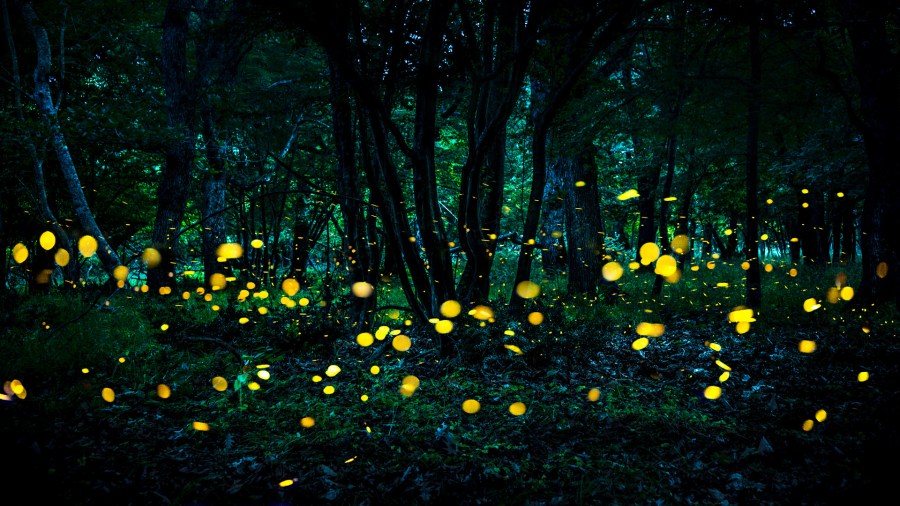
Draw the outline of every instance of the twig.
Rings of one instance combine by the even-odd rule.
[[[76,322],[84,317],[95,308],[100,309],[106,307],[106,303],[120,290],[117,287],[104,301],[103,303],[98,305],[97,302],[102,296],[102,292],[98,293],[97,297],[89,304],[87,309],[83,312],[71,320],[70,320],[51,330],[49,337],[53,337],[56,332]]]

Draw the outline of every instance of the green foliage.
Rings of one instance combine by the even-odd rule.
[[[37,379],[62,373],[69,378],[75,377],[83,367],[91,367],[95,364],[112,363],[119,357],[130,354],[142,355],[153,351],[153,342],[147,338],[153,334],[152,326],[141,306],[130,301],[118,299],[107,306],[103,297],[81,298],[67,294],[55,294],[50,296],[35,296],[26,298],[16,309],[14,318],[0,343],[0,353],[12,362],[8,366]]]
[[[27,479],[53,484],[51,503],[380,504],[741,504],[851,502],[877,480],[862,467],[882,445],[896,451],[897,375],[896,308],[826,300],[839,272],[857,289],[861,274],[858,264],[789,265],[787,251],[798,228],[823,231],[857,223],[864,195],[865,158],[852,109],[859,93],[849,79],[851,51],[829,8],[804,13],[786,5],[771,6],[776,25],[765,24],[760,172],[760,232],[770,236],[763,251],[763,301],[747,333],[740,334],[728,315],[745,302],[745,274],[739,263],[694,255],[677,283],[664,282],[657,296],[652,267],[631,271],[639,199],[617,200],[644,173],[664,166],[666,142],[677,141],[672,196],[651,184],[652,206],[671,196],[668,236],[679,218],[695,240],[707,226],[721,236],[735,217],[738,258],[743,250],[746,141],[746,20],[728,8],[674,2],[638,14],[623,33],[588,34],[587,40],[617,39],[594,55],[551,127],[548,164],[578,148],[598,167],[599,210],[605,223],[605,254],[625,267],[623,278],[580,296],[567,293],[567,274],[542,271],[538,254],[530,270],[542,293],[514,311],[506,306],[515,282],[520,245],[502,241],[494,252],[488,300],[494,318],[453,317],[454,357],[440,357],[433,322],[417,321],[400,283],[431,250],[387,251],[391,233],[428,237],[435,223],[418,223],[416,204],[435,209],[451,243],[459,244],[459,205],[465,164],[474,159],[481,111],[489,123],[504,95],[516,99],[504,131],[502,188],[484,180],[472,197],[501,192],[499,219],[498,235],[522,232],[533,182],[531,142],[543,95],[553,91],[579,51],[558,53],[558,43],[588,21],[562,16],[537,32],[535,55],[506,53],[500,40],[482,40],[515,13],[484,3],[454,3],[437,63],[433,97],[416,78],[430,3],[365,3],[353,13],[329,4],[258,3],[234,25],[213,16],[243,2],[211,2],[189,14],[188,69],[196,110],[171,111],[160,64],[162,4],[105,0],[90,5],[38,4],[40,17],[58,43],[53,84],[61,123],[94,216],[131,271],[128,289],[110,290],[98,259],[71,254],[82,275],[75,288],[63,286],[57,269],[47,295],[26,292],[33,264],[10,265],[0,290],[0,384],[18,378],[29,391],[23,400],[3,390],[1,425],[12,455],[28,454],[17,474],[0,473],[18,487]],[[48,206],[74,240],[82,235],[40,117],[28,97],[35,48],[30,34],[14,21],[10,35],[23,79],[6,78],[0,116],[1,249],[6,255],[18,240],[34,251],[47,221],[31,180],[35,163],[43,164]],[[141,254],[150,244],[164,154],[183,133],[168,127],[171,115],[192,117],[195,153],[184,222],[175,227],[177,289],[170,295],[148,293]],[[379,278],[373,323],[410,336],[414,346],[406,353],[393,349],[390,336],[364,349],[356,343],[349,269],[363,242],[382,256],[364,268]],[[210,229],[203,184],[221,176],[226,183],[223,238],[243,245],[244,256],[228,261],[236,278],[224,289],[205,293],[202,231]],[[412,146],[422,113],[436,113],[433,160]],[[247,44],[242,58],[224,62],[202,58],[212,42]],[[333,129],[335,98],[348,99],[351,134],[344,140]],[[434,165],[434,196],[416,203],[417,169]],[[362,238],[349,237],[345,210],[373,218]],[[520,89],[494,88],[495,78],[521,66],[527,74]],[[398,224],[387,223],[376,198],[398,192]],[[633,349],[640,323],[663,323],[666,332]],[[815,225],[802,221],[803,188],[820,203]],[[306,274],[300,292],[282,304],[281,279]],[[331,83],[341,55],[354,70],[346,90]],[[418,283],[431,286],[414,296],[431,311],[436,283],[431,270]],[[834,414],[807,432],[800,428],[820,408]],[[450,282],[457,283],[467,260],[454,250]],[[401,383],[411,374],[421,381],[411,396],[400,393]],[[396,165],[399,189],[376,181]],[[479,399],[481,411],[469,415],[460,408],[464,399]],[[817,342],[816,354],[799,353],[800,339]],[[292,264],[302,246],[310,248],[308,265]],[[347,167],[337,155],[342,142],[352,148]],[[703,397],[710,385],[723,387],[721,399]],[[806,313],[802,303],[813,296],[823,306]],[[521,417],[509,413],[513,401],[527,404]],[[217,375],[229,382],[224,392],[211,388]],[[364,43],[338,25],[351,21]],[[115,401],[101,399],[101,388],[113,388]],[[159,384],[170,386],[171,398],[158,396]],[[385,265],[387,254],[403,258],[399,265]],[[542,14],[529,11],[528,30]],[[307,228],[324,225],[316,238]]]
[[[890,311],[867,315],[874,331],[860,344],[859,315],[843,310],[843,318],[831,319],[836,304],[806,315],[791,296],[764,310],[748,335],[738,336],[727,321],[728,303],[701,309],[681,299],[681,291],[698,301],[711,282],[740,280],[740,266],[719,265],[713,270],[689,271],[655,306],[647,299],[653,275],[632,275],[622,280],[623,296],[617,303],[567,299],[546,289],[531,309],[543,311],[545,322],[534,326],[495,302],[495,320],[484,325],[463,313],[452,334],[464,354],[452,361],[435,361],[421,351],[429,347],[428,326],[407,328],[415,347],[405,354],[386,348],[361,350],[349,329],[336,324],[330,348],[318,348],[284,337],[309,328],[298,309],[272,304],[276,292],[240,303],[230,287],[208,301],[117,292],[108,305],[72,304],[65,296],[28,297],[16,308],[14,326],[3,334],[2,370],[23,381],[30,396],[15,402],[4,424],[16,430],[25,423],[34,438],[67,437],[62,444],[75,448],[101,436],[98,427],[117,428],[102,438],[114,438],[116,445],[93,447],[92,458],[76,465],[96,471],[80,477],[64,475],[59,489],[62,494],[105,469],[123,452],[143,463],[144,480],[165,496],[187,502],[249,497],[295,501],[307,496],[350,504],[362,497],[444,500],[466,502],[452,491],[464,486],[485,501],[504,503],[513,497],[547,500],[560,496],[573,503],[701,500],[712,481],[722,497],[762,500],[773,492],[799,498],[820,486],[830,460],[825,436],[845,454],[855,454],[862,434],[840,419],[821,422],[824,432],[803,433],[799,425],[822,406],[836,417],[859,418],[843,407],[889,392],[877,376],[886,373],[875,359],[896,346],[883,332],[897,319]],[[822,289],[840,267],[804,270],[795,279],[780,270],[763,279],[767,290],[789,282],[799,298]],[[631,349],[635,324],[643,321],[665,321],[667,331],[639,353]],[[174,455],[186,455],[206,470],[198,482],[160,462]],[[818,456],[798,471],[789,458],[773,459],[765,444]],[[797,352],[793,335],[785,341],[785,332],[803,336],[815,331],[821,349],[809,358]],[[300,474],[309,473],[304,486],[279,490],[277,482]],[[400,393],[401,382],[413,374],[421,384],[408,398]],[[723,400],[704,399],[704,387],[721,383]],[[712,361],[718,358],[733,368],[731,380],[716,382],[722,369]],[[465,399],[479,399],[481,411],[468,415],[459,408]],[[873,372],[872,387],[854,381],[861,366]],[[803,383],[812,371],[833,378],[822,385]],[[525,402],[527,413],[515,418],[507,409],[514,402]],[[216,375],[229,381],[226,391],[214,391],[211,382]],[[100,388],[112,388],[117,396],[111,404],[99,398]],[[171,387],[172,397],[163,400],[155,391],[160,382]],[[118,472],[131,476],[135,466],[120,462]],[[208,433],[192,429],[195,420],[210,424]],[[247,324],[234,324],[234,317],[256,313]],[[332,378],[324,373],[332,363],[342,370]],[[35,321],[49,321],[54,332],[35,327]],[[299,425],[304,416],[316,419],[312,428]],[[587,399],[592,387],[600,391],[597,402]],[[722,352],[711,351],[706,341],[719,342]],[[792,472],[794,485],[777,477]],[[144,445],[167,449],[158,456]],[[259,316],[258,309],[268,303],[271,312]],[[519,346],[522,356],[506,348],[504,344]],[[336,389],[330,396],[322,391],[328,384]],[[91,423],[68,421],[73,414]],[[28,418],[52,415],[51,421]]]

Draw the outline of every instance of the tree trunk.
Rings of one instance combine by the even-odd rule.
[[[717,233],[713,232],[721,252],[721,258],[724,260],[729,261],[733,259],[736,253],[738,244],[738,236],[737,232],[738,220],[738,215],[736,211],[732,210],[729,214],[729,221],[728,230],[732,231],[727,237],[725,244],[722,244],[721,240]]]
[[[595,297],[600,283],[600,267],[604,248],[603,231],[597,188],[597,170],[589,144],[582,146],[581,152],[574,157],[558,159],[557,163],[563,183],[565,198],[567,283],[569,295],[586,295],[591,299]]]
[[[55,216],[49,205],[43,169],[44,160],[38,154],[33,140],[30,136],[26,141],[26,146],[32,165],[38,212],[42,219],[56,237],[56,244],[50,251],[52,257],[55,252],[62,249],[70,253],[74,253],[69,236]],[[9,48],[14,89],[14,99],[16,115],[20,122],[25,120],[21,95],[21,77],[18,65],[18,57],[13,37],[6,0],[2,0],[3,20]],[[75,287],[79,276],[77,267],[79,262],[70,262],[62,268],[64,284]]]
[[[837,264],[841,262],[841,248],[842,242],[841,238],[842,222],[842,216],[846,211],[845,207],[846,203],[846,199],[840,199],[836,202],[832,199],[830,219],[831,247],[831,260],[832,264]]]
[[[713,224],[708,222],[703,225],[703,237],[702,241],[703,245],[702,250],[702,257],[706,259],[710,258],[713,253],[713,243],[715,235]]]
[[[848,202],[847,209],[842,218],[842,237],[841,260],[842,263],[852,262],[856,260],[856,239],[857,229],[854,210],[857,204]]]
[[[598,75],[609,74],[618,69],[631,47],[630,42],[624,43],[622,39],[639,12],[637,3],[631,3],[625,8],[617,8],[604,14],[610,14],[610,18],[596,17],[574,34],[568,34],[565,42],[558,44],[547,44],[550,49],[562,49],[568,64],[553,86],[544,93],[542,99],[533,95],[531,115],[534,127],[532,138],[532,161],[533,165],[532,182],[525,219],[523,238],[510,300],[510,308],[514,311],[520,311],[524,302],[516,293],[515,287],[521,282],[530,279],[534,248],[536,244],[541,212],[541,200],[544,194],[547,176],[547,138],[549,129],[563,107],[571,97],[573,89],[589,65],[599,52],[612,46],[618,42],[623,42],[618,50],[599,70]],[[550,52],[544,66],[551,67],[550,62],[556,63],[558,53]],[[564,8],[559,11],[564,18],[572,15]]]
[[[843,0],[842,6],[852,44],[854,60],[853,66],[860,88],[862,131],[869,168],[861,226],[862,278],[857,294],[860,301],[892,301],[900,307],[900,213],[900,177],[900,157],[897,152],[900,141],[900,78],[900,59],[890,34],[893,25],[888,25],[890,14],[896,12],[893,3],[879,0]]]
[[[350,93],[350,88],[341,72],[333,65],[329,66],[331,82],[330,92],[332,109],[332,125],[337,158],[335,168],[337,187],[344,226],[343,256],[350,275],[350,283],[366,282],[374,287],[378,285],[378,269],[375,260],[377,256],[377,237],[368,238],[367,217],[370,215],[358,185],[359,173],[355,155],[355,144]],[[353,297],[351,301],[350,318],[352,326],[358,332],[371,330],[374,323],[373,314],[377,300],[377,290],[369,297]]]
[[[759,215],[758,192],[759,170],[759,138],[761,107],[761,89],[762,55],[760,44],[760,17],[758,4],[753,0],[750,5],[749,53],[751,70],[748,86],[748,111],[746,159],[746,223],[745,260],[749,265],[746,274],[746,305],[751,308],[759,308],[762,303],[761,278],[758,243],[759,239],[758,221]],[[735,230],[731,236],[737,235]]]
[[[658,243],[663,254],[667,254],[671,251],[669,234],[668,230],[669,224],[669,203],[665,198],[671,196],[676,162],[677,148],[677,138],[674,132],[674,124],[678,119],[680,112],[680,99],[683,91],[679,90],[674,110],[671,118],[670,133],[667,139],[666,146],[666,175],[663,186],[663,198],[660,204],[660,214],[658,234]],[[657,296],[661,294],[663,282],[663,276],[656,274],[652,291],[653,296]]]
[[[562,159],[549,170],[543,198],[544,209],[541,214],[544,218],[540,233],[541,263],[545,274],[550,275],[560,274],[566,269],[567,257],[564,235],[566,215],[564,182],[560,171]]]
[[[97,254],[107,274],[111,277],[114,269],[122,264],[117,254],[111,247],[95,220],[86,198],[72,158],[58,120],[56,105],[53,103],[50,86],[51,55],[49,42],[46,30],[41,25],[30,3],[23,3],[20,8],[26,24],[33,35],[37,49],[37,62],[34,74],[35,86],[33,97],[48,127],[51,140],[73,204],[75,214],[84,231],[98,241]]]
[[[820,265],[825,265],[826,252],[823,237],[824,221],[822,215],[822,208],[816,191],[804,188],[796,194],[800,204],[798,211],[800,228],[799,237],[802,253],[803,264]],[[808,193],[801,193],[804,189]]]
[[[159,266],[148,271],[148,285],[154,294],[162,286],[174,288],[176,281],[174,274],[177,257],[176,249],[191,185],[194,165],[196,128],[194,117],[194,107],[195,95],[188,79],[187,65],[188,18],[193,1],[189,0],[169,0],[164,14],[161,53],[161,61],[166,99],[167,123],[172,135],[166,146],[165,161],[161,171],[157,193],[157,211],[151,237],[152,244],[161,254],[162,260]]]
[[[473,79],[473,99],[470,104],[468,134],[470,149],[462,173],[462,189],[458,203],[458,217],[457,232],[467,261],[457,290],[463,303],[472,304],[485,301],[489,298],[491,273],[497,243],[491,237],[498,237],[505,174],[507,123],[513,111],[525,73],[525,62],[529,59],[534,46],[530,40],[523,44],[524,18],[514,2],[486,5],[482,30],[482,48],[480,56],[480,78]]]
[[[455,286],[449,251],[449,243],[439,205],[437,192],[435,162],[436,115],[438,84],[437,71],[441,58],[444,36],[452,3],[447,0],[436,0],[431,2],[418,62],[416,84],[416,104],[412,163],[413,167],[413,190],[417,221],[428,266],[432,296],[430,310],[434,313],[443,301],[455,299]]]

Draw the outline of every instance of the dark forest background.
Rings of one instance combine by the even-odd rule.
[[[900,5],[883,0],[715,0],[429,1],[109,0],[1,1],[4,40],[0,63],[0,362],[0,412],[10,443],[5,465],[22,484],[59,482],[32,492],[67,502],[100,498],[121,504],[396,503],[629,504],[835,503],[874,496],[896,464],[874,465],[897,449],[897,312],[900,296]]]

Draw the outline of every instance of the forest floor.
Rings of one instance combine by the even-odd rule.
[[[600,307],[589,311],[558,302],[541,325],[498,323],[473,327],[458,343],[469,351],[453,359],[436,357],[433,332],[408,327],[413,347],[405,354],[393,351],[386,340],[363,350],[347,332],[313,328],[289,338],[278,325],[247,327],[217,321],[192,323],[188,317],[161,333],[159,324],[170,317],[145,306],[132,315],[124,305],[95,311],[76,324],[88,333],[5,335],[0,381],[20,380],[28,396],[0,402],[4,504],[134,505],[479,504],[499,505],[640,504],[866,504],[895,489],[900,451],[900,346],[892,317],[860,327],[858,318],[843,318],[836,307],[818,316],[760,319],[745,335],[736,333],[724,310],[653,314],[665,321],[666,331],[639,351],[633,349],[635,330]],[[47,310],[21,303],[10,328],[35,320],[48,327]],[[409,375],[420,380],[408,397],[399,389]],[[465,399],[478,399],[481,410],[470,414],[460,408]],[[710,385],[721,386],[722,396],[711,400],[703,394]],[[219,392],[211,385],[212,377],[223,376],[229,388]],[[817,343],[813,354],[798,351],[801,339]],[[526,413],[516,417],[509,409],[514,402],[525,403]],[[163,399],[156,388],[161,382],[171,388],[171,396]],[[101,388],[111,388],[116,397],[110,403],[102,398]],[[16,349],[31,360],[9,360]],[[522,355],[502,345],[518,342]],[[327,366],[338,365],[342,371],[331,377]],[[310,428],[300,423],[306,416],[315,420]],[[335,386],[333,395],[322,393],[325,385]],[[109,343],[118,340],[122,358]]]

